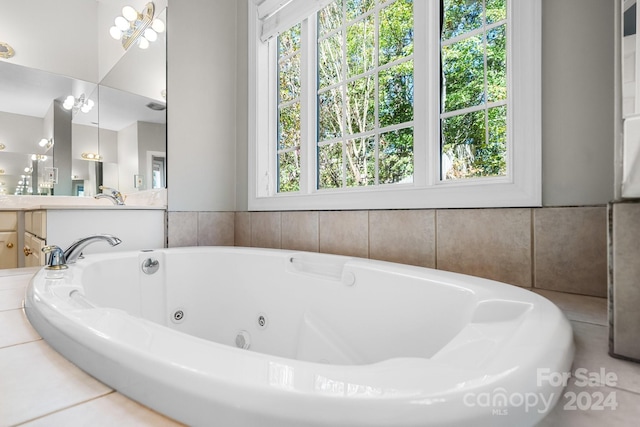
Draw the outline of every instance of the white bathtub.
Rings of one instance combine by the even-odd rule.
[[[189,425],[244,426],[519,426],[536,425],[561,397],[562,385],[547,378],[570,370],[574,353],[571,326],[557,307],[536,294],[513,286],[459,274],[362,259],[288,251],[236,248],[201,247],[91,255],[61,271],[42,270],[33,277],[24,303],[29,320],[48,343],[82,369],[131,398]],[[158,272],[147,274],[140,268],[147,259],[157,260]]]

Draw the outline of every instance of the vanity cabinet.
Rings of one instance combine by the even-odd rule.
[[[0,212],[0,269],[9,268],[18,268],[18,244],[17,240],[18,232],[18,217],[17,212]]]
[[[165,247],[165,209],[139,208],[124,206],[102,207],[83,207],[43,207],[37,210],[29,210],[25,212],[25,240],[24,244],[25,266],[36,266],[45,264],[45,257],[41,250],[45,245],[55,245],[65,250],[76,240],[96,234],[111,234],[121,239],[122,243],[114,248],[102,242],[87,246],[84,251],[85,254],[129,250],[156,249]]]
[[[41,266],[45,264],[45,256],[42,252],[42,248],[46,245],[46,211],[40,210],[38,211],[29,211],[25,212],[25,222],[24,245],[23,249],[24,257],[24,263],[25,267],[30,267]]]

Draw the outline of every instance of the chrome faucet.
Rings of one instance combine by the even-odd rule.
[[[42,252],[48,255],[48,261],[46,269],[49,270],[58,270],[67,269],[66,260],[64,253],[60,247],[53,245],[42,247]]]
[[[111,188],[103,186],[99,186],[99,189],[103,191],[108,191],[105,193],[101,193],[94,196],[95,199],[107,198],[107,199],[111,200],[114,205],[124,205],[124,199],[122,195],[118,190]]]
[[[81,258],[83,249],[88,245],[95,242],[100,241],[104,241],[108,243],[112,246],[116,246],[122,242],[120,239],[114,236],[106,234],[100,234],[82,238],[77,240],[73,243],[65,250],[63,254],[64,258],[64,262],[67,264],[75,263],[78,258]]]

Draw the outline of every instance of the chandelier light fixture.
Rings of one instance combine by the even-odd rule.
[[[84,113],[88,113],[92,109],[94,105],[94,101],[86,98],[84,92],[77,98],[71,95],[68,96],[63,103],[63,108],[67,110],[72,110],[72,113],[75,114],[79,111],[82,111]]]
[[[122,15],[115,18],[114,24],[109,31],[112,38],[122,41],[123,48],[127,50],[132,44],[137,43],[140,49],[144,49],[148,48],[151,42],[157,41],[158,33],[162,33],[165,29],[165,25],[163,21],[159,19],[154,19],[155,7],[153,2],[149,2],[145,6],[142,12],[138,12],[131,6],[125,6],[122,10]]]

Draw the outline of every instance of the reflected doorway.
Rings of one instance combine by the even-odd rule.
[[[164,156],[160,156],[152,155],[152,189],[158,189],[165,188],[166,184],[166,159]]]

